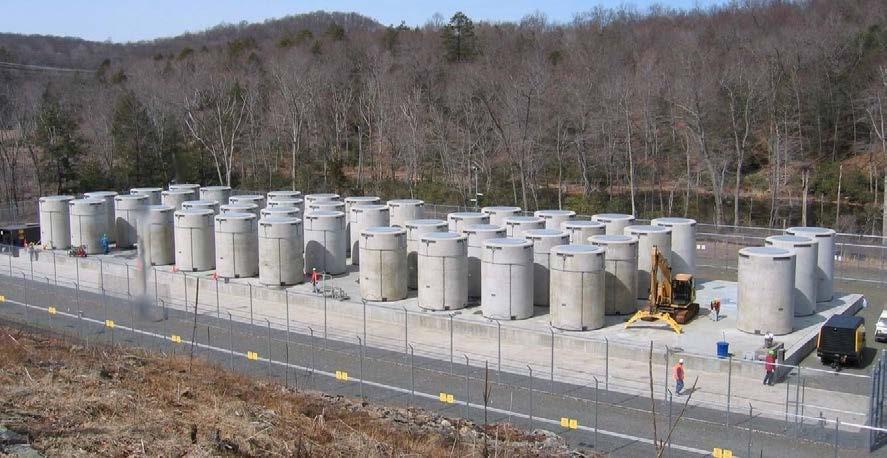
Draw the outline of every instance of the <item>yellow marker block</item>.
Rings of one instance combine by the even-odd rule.
[[[560,426],[566,428],[570,427],[569,426],[569,419],[565,417],[562,417],[560,420]]]
[[[5,296],[4,295],[0,295],[0,302],[5,302],[6,300]]]
[[[57,312],[57,310],[55,306],[50,306],[47,308],[47,312],[51,315],[55,315]]]
[[[447,399],[447,394],[443,392],[440,392],[439,395],[439,401],[445,403],[446,403]]]
[[[181,336],[177,335],[171,335],[171,341],[174,343],[180,344],[182,341],[182,340]]]
[[[723,450],[722,458],[732,458],[733,456],[732,450],[726,449]]]
[[[337,380],[344,381],[348,381],[349,377],[347,372],[343,371],[336,371],[335,375]]]
[[[248,351],[247,354],[247,359],[252,360],[258,360],[258,356],[259,357],[257,352]]]
[[[447,398],[446,402],[449,404],[451,404],[455,403],[455,400],[454,395],[450,394],[447,394]]]
[[[105,326],[113,329],[115,326],[115,322],[112,320],[105,320]]]
[[[731,450],[728,449],[714,448],[712,454],[713,458],[732,458],[733,455]]]
[[[569,422],[569,428],[572,429],[578,429],[578,420],[576,419],[570,419]]]

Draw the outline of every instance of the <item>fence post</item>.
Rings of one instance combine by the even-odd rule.
[[[450,339],[449,343],[450,355],[451,371],[451,375],[454,371],[454,355],[453,322],[454,314],[449,314],[449,329]]]
[[[668,389],[669,368],[670,362],[670,349],[666,344],[665,358],[665,364],[663,386],[664,391],[663,393],[664,397],[667,397]]]
[[[554,388],[554,377],[555,365],[554,367],[555,359],[555,355],[554,344],[555,338],[554,329],[549,322],[550,337],[551,335],[550,346],[550,384],[552,391]]]
[[[25,293],[25,300],[26,308],[25,306],[26,323],[30,321],[30,312],[31,304],[29,300],[30,294],[31,283],[26,282],[23,273],[23,280],[26,284]]]
[[[732,356],[728,356],[728,363],[727,386],[726,413],[725,420],[725,426],[730,427],[731,402],[732,384]]]
[[[363,331],[363,342],[366,342],[367,332],[367,301],[364,299],[362,299]]]
[[[608,338],[605,337],[605,390],[609,391],[609,343]]]
[[[531,366],[527,365],[529,373],[529,422],[530,430],[534,429],[533,428],[533,371]]]
[[[131,298],[131,287],[129,273],[129,266],[128,264],[124,264],[126,273],[127,291],[127,296]]]
[[[83,339],[82,330],[82,320],[83,314],[82,310],[78,310],[78,337],[81,341]]]
[[[75,257],[75,275],[77,283],[80,283],[80,276],[79,261],[79,257]]]
[[[152,267],[153,274],[154,280],[154,286],[155,286],[154,290],[155,306],[156,306],[159,300],[159,292],[158,284],[157,269]]]
[[[839,443],[839,432],[840,420],[837,416],[836,419],[835,423],[834,446],[834,457],[836,458],[838,457]]]
[[[414,363],[414,349],[412,345],[408,344],[409,348],[410,358],[410,367],[411,389],[411,405],[415,404],[415,386]]]
[[[595,377],[593,377],[595,383],[594,400],[595,409],[594,410],[594,430],[593,447],[596,448],[598,447],[598,423],[599,401],[599,380]]]
[[[286,362],[285,367],[285,387],[288,387],[288,377],[290,366],[289,348],[290,344],[290,310],[289,297],[288,290],[284,289],[285,298],[286,314],[286,330],[285,353],[285,358]]]
[[[267,329],[268,335],[268,364],[267,369],[269,378],[271,377],[272,371],[272,336],[271,329],[270,320],[266,318]]]
[[[407,351],[408,345],[408,312],[406,308],[407,307],[402,307],[402,308],[404,312],[404,353],[408,352]]]
[[[359,360],[360,364],[359,367],[359,388],[360,398],[364,400],[363,381],[363,350],[364,346],[363,341],[360,336],[357,336],[359,347]]]
[[[140,337],[136,330],[135,316],[134,309],[134,302],[130,296],[128,300],[130,307],[131,331],[136,340],[138,345],[140,346]]]
[[[493,320],[497,325],[497,382],[501,380],[501,322],[498,320]]]
[[[250,309],[249,307],[250,315],[250,324],[252,325],[254,324],[253,313],[253,299],[252,288],[252,284],[248,284],[249,296],[249,303]]]
[[[322,277],[322,283],[321,292],[323,299],[323,327],[324,349],[328,348],[327,347],[328,333],[328,329],[327,325],[328,321],[327,304],[327,296],[326,292],[325,285],[327,274],[324,273]]]
[[[217,276],[215,279],[215,296],[216,300],[217,318],[218,320],[220,317],[220,300],[219,285],[219,281]]]
[[[57,283],[57,270],[56,255],[55,251],[52,251],[53,260],[53,264],[54,276],[56,279],[56,285]]]
[[[233,321],[232,316],[230,312],[228,312],[229,332],[229,362],[231,370],[234,371],[234,359],[233,338]]]
[[[313,375],[315,368],[315,363],[316,353],[314,350],[314,330],[310,326],[308,327],[310,335],[309,345],[309,349],[311,356],[311,369],[310,374]]]
[[[752,434],[753,408],[750,402],[749,404],[749,410],[748,429],[747,452],[746,456],[751,457],[752,439]]]
[[[464,416],[466,420],[469,419],[470,411],[469,412],[470,396],[470,363],[468,355],[463,355],[465,359],[466,366],[465,379],[465,390],[466,398],[463,416]]]

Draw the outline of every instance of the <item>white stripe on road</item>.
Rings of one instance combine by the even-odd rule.
[[[428,399],[438,400],[440,396],[416,391],[391,385],[354,378],[355,382],[400,393],[413,395]],[[597,429],[597,433],[626,440],[653,445],[653,441],[650,439],[601,429]],[[272,364],[300,370],[335,378],[336,373],[324,371],[289,363],[270,360]],[[115,328],[168,341],[169,337],[164,335],[115,324]],[[95,319],[57,310],[56,315],[63,316],[105,326],[105,320]],[[229,349],[194,342],[194,346],[224,354],[243,356],[245,354],[233,352]],[[671,447],[678,450],[706,456],[710,456],[712,452],[710,451],[672,443]],[[528,419],[531,417],[527,414],[487,406],[488,411],[505,415]],[[5,302],[28,308],[40,310],[46,312],[45,308],[27,304],[7,298]],[[560,421],[533,416],[532,420],[553,425],[560,426]],[[594,432],[596,428],[580,425],[578,429],[589,432]],[[485,406],[468,402],[468,407],[483,410]],[[269,358],[260,357],[255,361],[269,362]],[[466,405],[465,401],[457,400],[455,404]]]

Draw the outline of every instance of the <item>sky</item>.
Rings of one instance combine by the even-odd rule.
[[[185,32],[197,32],[221,23],[260,22],[267,19],[320,10],[356,12],[373,18],[385,25],[405,22],[409,25],[423,25],[437,12],[448,18],[457,11],[462,11],[474,20],[514,21],[537,11],[543,12],[551,21],[562,22],[570,21],[575,13],[587,11],[599,6],[614,8],[628,4],[642,11],[655,3],[677,8],[703,7],[723,2],[719,0],[551,0],[542,1],[516,0],[435,0],[349,0],[329,1],[307,0],[38,0],[9,0],[4,3],[0,17],[0,32],[81,37],[88,40],[122,42],[145,40],[178,35]]]

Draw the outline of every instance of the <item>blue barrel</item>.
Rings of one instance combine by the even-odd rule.
[[[725,358],[729,357],[729,343],[726,341],[719,341],[715,344],[717,344],[717,356],[720,358]]]

